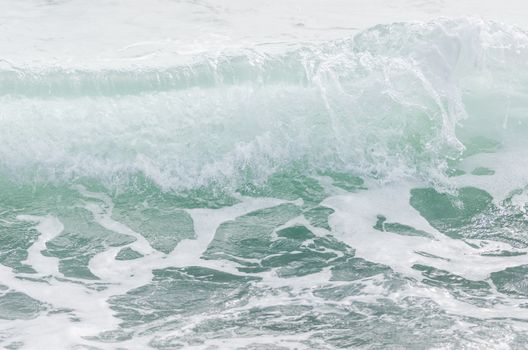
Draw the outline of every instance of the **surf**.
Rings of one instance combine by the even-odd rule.
[[[19,64],[5,59],[0,68],[0,343],[13,348],[37,348],[43,343],[56,348],[208,348],[267,349],[290,348],[427,348],[522,347],[526,339],[526,255],[528,251],[526,208],[526,102],[528,39],[526,30],[497,22],[472,17],[376,25],[344,38],[286,45],[234,47],[176,56],[169,64],[114,64],[106,60],[88,66]]]

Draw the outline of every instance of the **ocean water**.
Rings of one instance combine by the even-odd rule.
[[[0,346],[5,349],[243,349],[528,349],[528,29],[525,2],[417,0],[329,1],[158,1],[0,0]]]

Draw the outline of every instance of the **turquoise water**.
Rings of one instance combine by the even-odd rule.
[[[526,140],[528,103],[528,32],[513,26],[477,18],[445,19],[379,24],[338,38],[277,44],[270,51],[255,45],[195,53],[178,63],[148,66],[144,61],[126,66],[74,67],[58,64],[45,68],[8,62],[0,66],[0,345],[7,349],[524,349],[528,341],[528,241]]]

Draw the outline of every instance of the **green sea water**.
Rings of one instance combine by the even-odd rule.
[[[522,349],[528,348],[528,241],[526,136],[528,33],[518,28],[476,19],[443,19],[426,23],[399,23],[372,27],[350,38],[288,49],[273,54],[247,49],[213,55],[201,54],[190,64],[160,69],[116,70],[0,70],[0,346],[6,349]]]

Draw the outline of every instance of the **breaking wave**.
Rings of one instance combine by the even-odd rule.
[[[81,178],[95,178],[108,185],[123,184],[138,173],[149,178],[162,188],[180,190],[218,184],[226,188],[235,188],[243,183],[263,181],[274,172],[294,167],[308,173],[330,170],[351,172],[360,176],[386,181],[408,178],[420,179],[434,185],[446,185],[453,168],[466,155],[506,146],[526,129],[528,34],[520,29],[492,22],[469,18],[455,20],[443,19],[427,23],[400,23],[376,26],[348,39],[307,46],[274,54],[245,50],[215,53],[194,57],[192,62],[163,69],[119,70],[64,70],[59,67],[39,70],[14,66],[3,61],[0,76],[0,167],[4,174],[34,181],[70,181]]]

